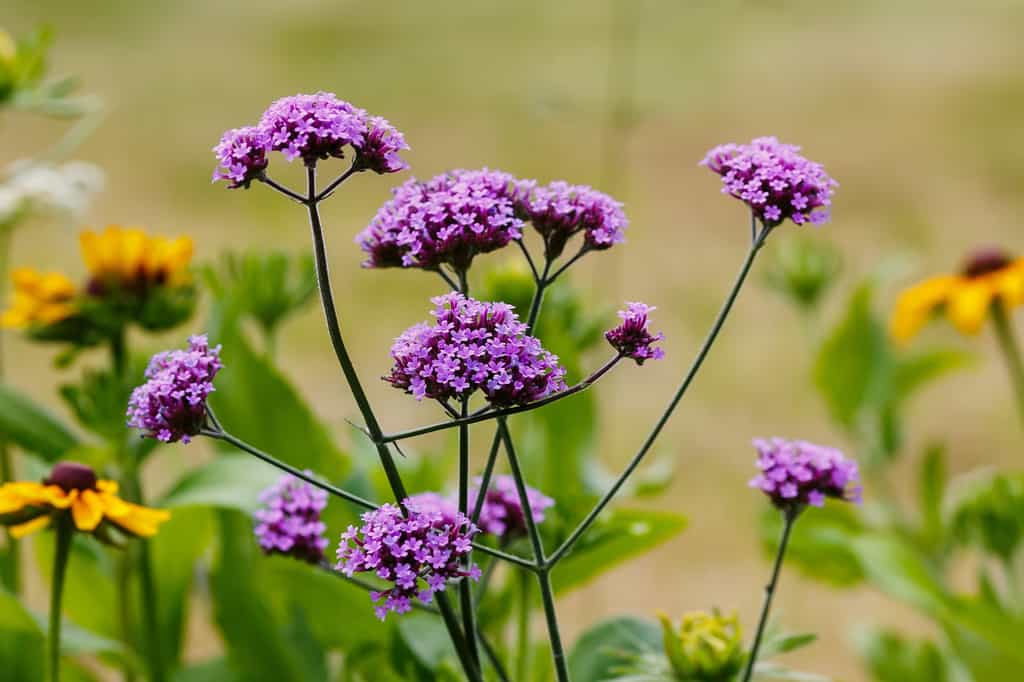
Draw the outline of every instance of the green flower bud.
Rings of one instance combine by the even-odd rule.
[[[743,665],[745,658],[740,624],[736,612],[724,617],[716,609],[711,612],[697,611],[684,614],[678,628],[664,612],[658,614],[663,630],[663,644],[674,674],[679,680],[689,682],[730,682]]]
[[[783,240],[767,265],[765,283],[771,288],[781,293],[804,310],[813,309],[820,301],[824,293],[836,280],[841,269],[841,260],[839,254],[831,244],[806,237],[800,237]]]

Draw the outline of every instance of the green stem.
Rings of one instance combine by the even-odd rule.
[[[20,594],[20,543],[8,532],[5,537],[7,550],[4,555],[5,565],[0,576],[12,594],[16,595]],[[9,250],[14,227],[13,224],[0,224],[0,302],[6,303],[7,293]],[[0,436],[0,484],[14,480],[15,475],[12,457],[7,438]],[[4,379],[5,370],[3,341],[4,333],[0,331],[0,381]]]
[[[137,650],[135,639],[137,630],[135,626],[131,586],[132,564],[132,557],[128,551],[124,551],[118,558],[116,571],[118,588],[119,614],[122,641],[129,650]],[[134,682],[136,678],[134,666],[127,666],[123,672],[123,682]]]
[[[743,679],[743,682],[749,682],[751,679],[767,622],[772,602],[792,528],[799,511],[786,511],[784,515],[784,525],[780,543],[774,563],[770,581],[765,588],[765,596],[754,641],[752,647]]]
[[[49,628],[49,648],[50,682],[59,682],[60,677],[61,631],[61,606],[66,572],[73,535],[73,528],[69,515],[65,513],[61,515],[56,525],[56,542],[51,589]]]
[[[472,592],[472,586],[468,578],[463,578],[460,582],[459,588],[461,609],[463,622],[463,629],[466,634],[468,649],[474,663],[479,667],[479,653],[477,649],[475,615]],[[468,498],[470,479],[470,451],[469,428],[467,424],[459,428],[459,510],[461,514],[469,516]],[[461,561],[463,571],[468,572],[471,564],[471,553],[467,553]],[[468,398],[463,398],[461,402],[461,416],[465,417],[468,413],[469,403]]]
[[[750,271],[756,256],[770,232],[771,227],[764,227],[754,239],[738,275],[713,325],[680,386],[655,424],[645,441],[616,481],[578,526],[553,554],[550,559],[550,564],[555,564],[568,553],[583,534],[596,520],[600,514],[625,483],[631,474],[636,470],[652,447],[696,376],[722,328]]]
[[[553,590],[550,580],[550,571],[546,569],[538,573],[541,594],[556,674],[558,682],[569,682],[570,678],[563,644],[561,638],[558,623]]]
[[[159,603],[149,541],[141,540],[137,552],[137,565],[140,579],[142,619],[146,644],[146,653],[151,682],[163,682],[166,678],[162,655],[161,640],[158,621],[159,611]],[[138,468],[131,465],[125,473],[126,484],[126,495],[140,505],[145,504]]]
[[[1019,415],[1024,426],[1024,359],[1011,322],[1004,307],[1001,303],[996,303],[992,309],[992,316],[996,333],[1000,346],[1005,358],[1016,398]]]
[[[515,660],[516,680],[527,680],[531,654],[530,645],[530,622],[531,610],[530,589],[531,583],[529,575],[524,572],[516,572],[519,579],[519,598],[517,620],[516,656]]]

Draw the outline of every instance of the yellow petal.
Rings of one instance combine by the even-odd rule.
[[[918,284],[903,291],[897,301],[890,323],[890,333],[895,340],[902,342],[908,341],[924,326],[938,308],[944,304],[950,294],[960,282],[960,278],[953,276],[940,276],[927,279]]]
[[[146,233],[137,228],[129,228],[122,233],[120,245],[117,255],[119,261],[117,269],[122,281],[130,281],[139,276],[140,272],[144,270],[144,263],[147,251],[151,248]]]
[[[97,489],[102,492],[114,495],[118,492],[119,487],[116,481],[102,479],[97,481]]]
[[[70,507],[77,498],[77,491],[66,492],[58,486],[54,485],[44,486],[42,493],[41,500],[53,507],[59,509],[66,509]]]
[[[61,273],[54,272],[43,275],[38,285],[38,293],[39,297],[45,300],[51,300],[67,299],[75,296],[75,285],[70,279]]]
[[[143,537],[150,537],[156,534],[159,524],[169,519],[170,515],[169,511],[148,508],[125,502],[113,496],[107,498],[107,516],[111,521],[132,534]]]
[[[104,262],[100,236],[96,233],[90,230],[86,230],[81,232],[79,236],[81,255],[87,269],[92,275],[97,276],[102,275],[104,270]]]
[[[1024,303],[1024,259],[1019,259],[999,273],[997,287],[1001,301],[1008,309]]]
[[[7,485],[0,487],[0,515],[13,513],[21,510],[26,506],[26,502],[21,496],[16,494],[13,490],[9,490]]]
[[[78,529],[87,532],[93,531],[102,522],[104,506],[100,498],[94,490],[83,490],[73,503],[71,508],[73,520]]]
[[[30,521],[10,527],[8,531],[13,538],[20,539],[31,533],[49,526],[51,519],[50,515],[42,515]]]
[[[22,291],[35,292],[42,279],[42,274],[32,268],[24,267],[20,267],[12,270],[11,277],[15,290]]]
[[[951,295],[946,309],[949,319],[961,333],[973,335],[979,332],[989,311],[995,292],[992,281],[987,279],[969,280],[955,289]]]

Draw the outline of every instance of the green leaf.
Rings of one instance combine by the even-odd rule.
[[[9,385],[0,382],[0,434],[28,452],[36,454],[51,462],[58,460],[79,444],[77,438],[52,414]]]
[[[760,656],[766,659],[778,655],[785,654],[812,644],[819,638],[815,633],[791,633],[773,631],[765,634],[765,638],[761,648]]]
[[[555,592],[564,594],[584,584],[630,558],[648,551],[681,533],[687,525],[686,517],[676,513],[658,511],[620,510],[616,509],[603,515],[558,565],[552,575]]]
[[[114,581],[115,570],[114,561],[124,556],[123,552],[108,552],[91,535],[75,534],[70,555],[63,598],[63,613],[84,629],[111,638],[118,638],[120,630],[117,614],[121,598]],[[48,585],[51,578],[54,548],[53,533],[44,533],[34,537],[37,558],[40,569]]]
[[[898,536],[880,533],[853,538],[848,545],[857,556],[867,579],[884,592],[895,598],[905,602],[934,617],[943,618],[950,614],[945,591],[936,574],[923,558]]]
[[[263,357],[255,353],[235,326],[225,322],[210,337],[223,345],[222,356],[225,368],[217,377],[217,390],[211,397],[210,402],[224,428],[232,434],[298,468],[312,470],[332,481],[343,480],[350,467],[349,457],[336,446],[332,436],[310,409],[287,379]]]
[[[232,454],[219,456],[196,469],[192,469],[176,482],[160,503],[161,507],[210,506],[252,513],[259,505],[259,494],[276,481],[282,473],[274,467],[248,454]]]
[[[923,535],[930,548],[937,549],[943,538],[943,501],[948,478],[945,460],[945,447],[941,445],[932,445],[927,448],[922,459],[919,472],[919,503]]]
[[[399,635],[405,645],[420,664],[429,671],[436,671],[445,661],[457,661],[456,654],[447,631],[439,616],[427,614],[411,614],[400,619],[397,626]]]
[[[226,658],[218,658],[211,660],[191,665],[176,672],[172,678],[172,682],[237,682],[241,681],[229,664]]]
[[[850,504],[830,503],[823,508],[810,509],[800,517],[793,529],[786,555],[787,565],[798,567],[806,575],[837,586],[851,586],[862,580],[864,575],[857,557],[851,550],[848,544],[864,530],[857,511]],[[773,557],[776,552],[782,529],[782,517],[777,509],[770,507],[761,512],[759,530],[762,544],[767,554]]]
[[[618,679],[617,673],[641,655],[661,651],[662,632],[660,627],[654,622],[626,616],[610,619],[597,624],[583,633],[572,648],[568,660],[569,669],[574,682],[600,682],[606,680]]]
[[[42,682],[45,670],[44,660],[46,660],[44,635],[29,612],[16,597],[0,587],[0,667],[0,674],[5,679],[20,682]]]
[[[892,389],[896,401],[904,401],[924,386],[950,372],[971,366],[975,361],[974,356],[961,350],[940,348],[922,351],[900,358],[893,367]]]
[[[855,639],[858,650],[872,676],[876,682],[946,682],[949,678],[947,668],[939,649],[930,641],[914,642],[907,639],[898,633],[879,629],[871,629],[860,632]]]

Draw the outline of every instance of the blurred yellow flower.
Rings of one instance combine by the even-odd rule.
[[[13,62],[17,54],[17,45],[13,37],[6,31],[0,27],[0,62],[9,64]]]
[[[971,257],[960,274],[936,276],[925,280],[903,291],[898,299],[890,324],[890,331],[895,340],[903,342],[909,340],[929,321],[933,315],[941,310],[960,332],[973,335],[979,332],[993,304],[999,304],[1008,309],[1024,303],[1024,258],[1013,259],[1003,251],[992,249],[978,251]]]
[[[156,534],[159,525],[170,518],[170,512],[144,507],[126,502],[117,496],[117,482],[97,479],[95,472],[88,466],[72,462],[62,462],[55,465],[49,477],[42,483],[24,481],[7,483],[0,487],[0,524],[9,526],[12,537],[19,538],[50,525],[56,515],[70,513],[75,528],[84,532],[94,532],[105,519],[127,533],[142,537],[150,537]]]
[[[108,285],[129,289],[151,285],[176,285],[188,281],[188,266],[193,253],[193,243],[190,238],[180,237],[173,239],[149,235],[139,228],[126,228],[110,225],[101,232],[86,230],[79,235],[83,259],[91,276],[90,291],[101,290]]]
[[[73,301],[77,293],[74,283],[64,275],[56,272],[42,273],[30,268],[17,268],[12,271],[11,276],[14,288],[11,306],[0,315],[0,326],[8,328],[22,328],[33,325],[48,325],[53,324],[73,315],[76,309]]]

